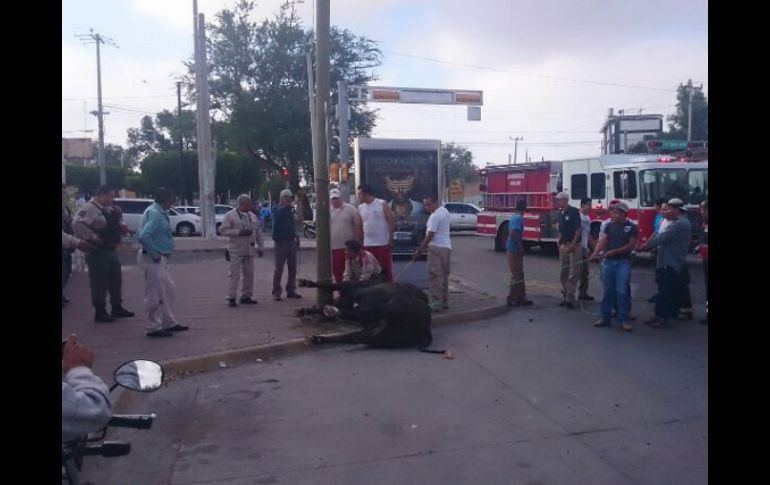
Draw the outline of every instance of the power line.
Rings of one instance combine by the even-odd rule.
[[[121,96],[103,97],[102,100],[115,99],[134,99],[157,98],[175,97],[177,96],[172,94],[170,95],[156,95],[134,96]],[[76,101],[91,100],[98,99],[95,97],[83,97],[79,98],[75,97],[62,97],[62,101]]]
[[[397,56],[418,59],[438,63],[463,67],[499,72],[510,74],[546,79],[587,84],[610,86],[636,89],[640,89],[671,92],[676,92],[676,89],[667,89],[655,87],[596,81],[571,78],[513,71],[499,68],[457,62],[416,55],[399,53],[391,51],[383,50],[381,52]]]

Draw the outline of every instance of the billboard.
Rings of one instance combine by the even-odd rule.
[[[403,219],[419,216],[427,216],[422,201],[424,197],[431,196],[438,200],[438,154],[436,150],[427,151],[423,150],[374,150],[360,149],[361,180],[373,187],[376,197],[383,199],[388,203],[397,219]]]
[[[93,158],[93,140],[90,138],[62,138],[62,154],[63,158],[89,159]]]

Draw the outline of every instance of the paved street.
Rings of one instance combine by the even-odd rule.
[[[694,321],[677,323],[672,330],[654,330],[638,323],[633,333],[591,327],[598,301],[572,311],[559,308],[557,259],[533,251],[524,259],[529,294],[536,304],[493,319],[436,328],[434,347],[451,349],[455,360],[409,350],[381,351],[341,346],[176,380],[154,394],[125,393],[121,413],[157,412],[156,426],[150,431],[116,430],[109,436],[133,442],[131,455],[113,459],[88,459],[85,476],[98,484],[259,484],[282,483],[355,484],[446,484],[450,483],[519,484],[707,484],[708,440],[708,328]],[[457,236],[454,240],[453,272],[465,282],[498,295],[505,295],[506,272],[504,254],[492,252],[490,239]],[[653,290],[651,266],[634,267],[634,312],[641,320],[650,314],[645,300]],[[699,268],[691,267],[697,320],[702,314],[702,282]],[[593,279],[590,292],[599,298],[601,286]]]

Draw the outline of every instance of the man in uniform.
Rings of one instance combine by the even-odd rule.
[[[245,194],[238,196],[237,207],[226,214],[220,228],[220,233],[229,237],[228,248],[228,256],[230,264],[229,277],[230,282],[227,297],[230,307],[237,307],[236,300],[238,283],[241,273],[243,273],[242,293],[240,300],[240,304],[254,304],[258,302],[253,299],[254,273],[254,245],[258,245],[258,255],[262,258],[264,246],[262,235],[257,216],[252,210],[252,199]]]
[[[558,227],[559,236],[558,243],[560,263],[560,278],[562,289],[563,300],[559,305],[571,309],[575,307],[575,294],[580,276],[582,253],[580,246],[581,236],[581,230],[580,215],[578,209],[569,205],[569,195],[564,192],[560,192],[555,197],[556,205],[559,210]]]
[[[73,223],[73,229],[77,237],[94,245],[95,249],[85,254],[88,268],[92,303],[95,309],[95,323],[113,322],[117,318],[131,317],[135,314],[123,308],[121,291],[122,281],[121,266],[116,249],[126,228],[120,211],[112,205],[115,193],[112,187],[105,185],[98,188],[95,196],[78,211]],[[106,294],[110,293],[111,313],[106,312]]]

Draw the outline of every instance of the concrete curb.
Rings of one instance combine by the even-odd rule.
[[[319,349],[320,348],[308,344],[305,338],[298,338],[287,341],[216,352],[195,356],[169,360],[161,362],[168,380],[175,380],[187,375],[216,370],[222,368],[228,368],[248,363],[254,363],[298,354]],[[443,326],[450,324],[465,323],[495,317],[506,313],[511,309],[505,304],[497,304],[456,313],[438,314],[433,318],[433,325]]]

